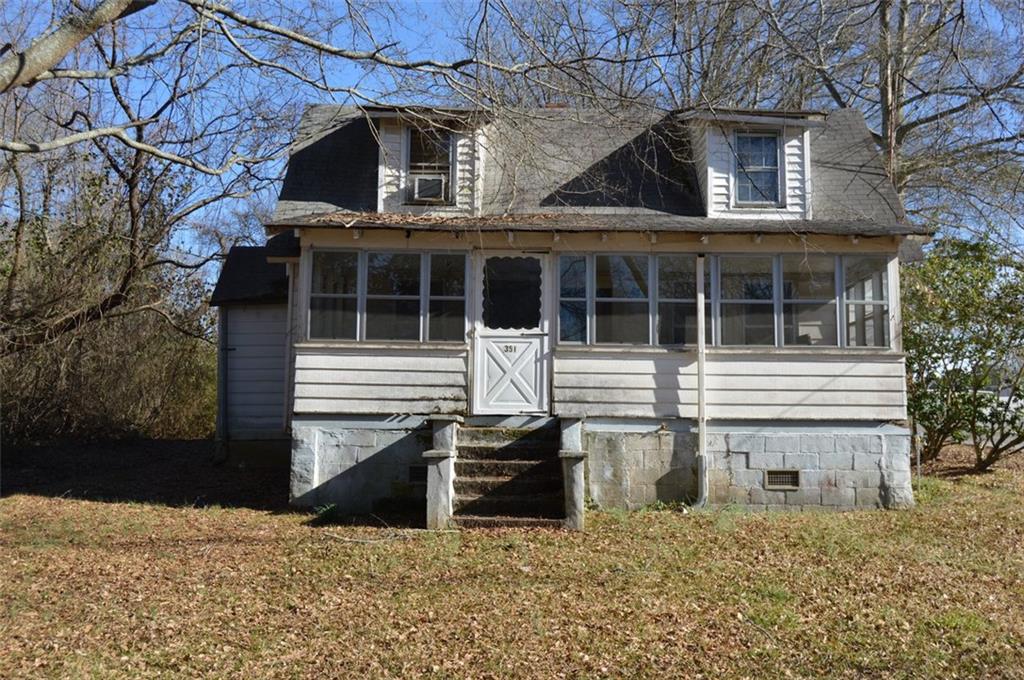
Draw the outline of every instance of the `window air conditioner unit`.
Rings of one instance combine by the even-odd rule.
[[[413,199],[418,201],[443,202],[446,200],[446,187],[447,177],[442,174],[422,175],[414,175],[413,180]]]

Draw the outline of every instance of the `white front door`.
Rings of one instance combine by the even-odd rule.
[[[474,264],[476,297],[473,347],[474,361],[473,410],[474,414],[499,414],[504,415],[545,414],[549,412],[549,375],[550,347],[547,292],[548,288],[547,255],[491,252],[477,254]]]

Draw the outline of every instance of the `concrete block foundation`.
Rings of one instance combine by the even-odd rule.
[[[746,421],[708,423],[708,504],[713,505],[737,504],[752,509],[808,510],[813,509],[896,508],[913,506],[908,430],[885,423],[774,423]],[[313,507],[332,503],[344,514],[372,513],[383,502],[403,501],[426,512],[430,465],[454,464],[454,457],[436,461],[423,453],[436,449],[431,421],[417,416],[294,418],[292,425],[291,466],[291,497],[293,504]],[[570,496],[577,497],[581,488],[597,508],[636,509],[656,503],[690,503],[698,496],[696,423],[688,420],[598,419],[575,421],[570,433],[563,433],[563,463],[573,480]],[[798,488],[766,488],[767,470],[799,470]],[[444,525],[446,517],[435,512],[435,525]],[[449,488],[449,479],[444,481],[437,489]],[[572,521],[582,526],[582,515]]]
[[[882,423],[809,423],[780,425],[747,421],[710,423],[707,438],[709,490],[708,501],[711,505],[740,504],[750,509],[897,508],[913,506],[911,485],[908,429]],[[697,496],[696,427],[691,421],[585,421],[583,436],[587,453],[587,487],[592,502],[599,507],[633,509],[657,502],[690,502]],[[765,487],[767,470],[799,470],[799,489],[775,489]]]

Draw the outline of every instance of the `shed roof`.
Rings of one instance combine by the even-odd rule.
[[[267,258],[268,246],[233,246],[228,253],[210,300],[210,306],[220,306],[236,304],[261,304],[282,303],[287,301],[288,282],[285,265],[280,263],[268,263]]]

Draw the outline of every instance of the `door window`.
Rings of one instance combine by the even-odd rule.
[[[483,325],[489,329],[531,329],[540,328],[542,287],[541,266],[539,259],[531,257],[488,257],[484,263],[483,276]]]

